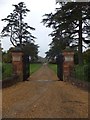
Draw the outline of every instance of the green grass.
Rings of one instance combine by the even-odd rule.
[[[76,67],[75,65],[75,70],[76,78],[81,79],[79,80],[83,80],[85,76],[84,75],[84,66],[78,65]]]
[[[2,66],[2,79],[4,79],[8,77],[12,76],[13,71],[12,64],[7,63],[3,63]]]
[[[57,65],[55,64],[48,64],[48,67],[52,69],[56,74],[57,72]]]
[[[75,68],[75,77],[80,80],[89,81],[88,77],[90,76],[89,73],[90,75],[90,70],[87,70],[87,65],[76,65]]]
[[[0,79],[2,74],[2,79],[4,79],[8,77],[12,76],[13,71],[12,64],[6,63],[4,63],[2,64],[3,68],[1,69],[0,70]],[[77,79],[82,80],[86,80],[87,82],[87,73],[88,75],[87,71],[85,74],[85,65],[83,66],[77,65],[76,64],[74,73],[76,78]],[[42,65],[43,64],[39,64],[35,63],[34,64],[30,64],[30,74],[31,74],[37,71]],[[48,67],[52,69],[56,74],[57,72],[57,65],[55,64],[48,64]],[[1,64],[0,63],[0,68],[1,68]],[[90,74],[90,71],[89,72]]]
[[[8,77],[12,76],[13,71],[12,64],[7,63],[3,63],[2,66],[3,66],[2,69],[1,74],[2,72],[2,79],[4,79]],[[34,73],[35,72],[40,68],[42,64],[36,64],[38,63],[34,64],[30,64],[30,74]]]
[[[85,70],[86,66],[84,65],[76,65],[75,67],[75,71],[71,71],[75,74],[75,77],[77,80],[90,81],[90,80],[87,79],[88,75],[87,71],[86,73]],[[52,69],[56,74],[57,72],[57,65],[55,64],[48,64],[48,67]],[[90,72],[89,71],[89,73],[90,73]]]
[[[42,65],[42,64],[33,63],[31,64],[30,65],[30,74],[31,74],[37,71]]]

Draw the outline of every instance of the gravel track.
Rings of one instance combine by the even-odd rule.
[[[69,83],[61,81],[58,81],[58,79],[56,75],[51,69],[46,66],[48,65],[43,65],[40,69],[29,77],[29,81],[21,82],[13,86],[3,89],[2,94],[3,102],[2,106],[3,118],[88,118],[88,92],[74,86]]]

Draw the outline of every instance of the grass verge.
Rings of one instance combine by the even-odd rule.
[[[33,63],[31,64],[30,65],[30,74],[31,74],[37,71],[42,65],[43,64]]]
[[[50,67],[57,75],[57,65],[55,64],[48,64],[49,69]]]
[[[8,77],[12,76],[13,71],[12,64],[8,63],[3,63],[2,66],[2,79],[4,79]],[[31,74],[37,71],[42,65],[43,64],[33,63],[35,64],[30,64],[30,74]]]

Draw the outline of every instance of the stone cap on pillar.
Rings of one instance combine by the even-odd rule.
[[[74,65],[74,50],[69,47],[65,47],[67,48],[64,50],[63,49],[64,60],[64,64],[73,65]]]
[[[68,46],[66,46],[66,48],[62,51],[65,52],[74,52],[74,50]]]
[[[20,46],[16,46],[13,50],[12,52],[23,52]]]
[[[12,62],[22,62],[22,61],[23,57],[22,59],[23,56],[23,52],[21,48],[19,47],[21,46],[19,46],[15,47],[12,51]]]
[[[63,53],[64,55],[69,54],[67,55],[71,54],[69,55],[74,55],[74,50],[68,46],[63,50]]]

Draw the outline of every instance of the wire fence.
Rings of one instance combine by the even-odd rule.
[[[69,82],[70,80],[72,83],[85,88],[88,89],[90,84],[90,64],[86,65],[82,65],[84,66],[77,65],[75,66],[71,69],[70,70]]]

